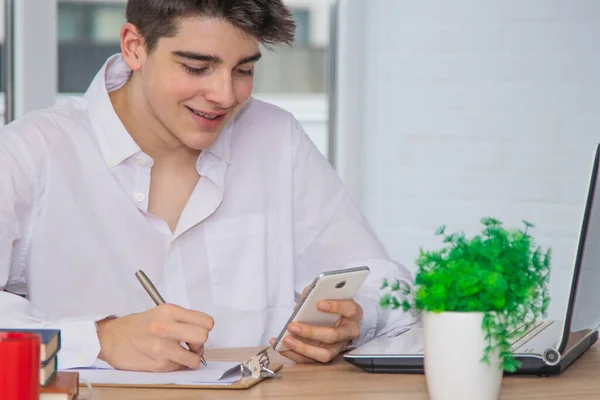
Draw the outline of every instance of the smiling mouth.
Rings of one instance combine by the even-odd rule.
[[[205,118],[209,120],[215,120],[225,115],[226,114],[209,114],[198,111],[190,107],[186,106],[186,108],[196,115]]]

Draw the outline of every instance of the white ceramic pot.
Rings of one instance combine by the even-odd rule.
[[[424,352],[425,374],[431,400],[498,400],[503,375],[503,371],[499,368],[498,356],[490,356],[490,365],[481,361],[486,346],[485,335],[481,327],[484,314],[477,312],[447,312],[437,313],[425,312],[423,316],[424,332]]]

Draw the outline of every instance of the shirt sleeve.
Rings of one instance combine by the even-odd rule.
[[[58,354],[58,368],[63,369],[92,366],[97,361],[97,357],[100,351],[100,345],[97,335],[95,322],[105,318],[105,315],[92,315],[75,318],[70,318],[58,320],[47,320],[29,301],[22,297],[8,292],[0,291],[0,327],[10,329],[61,329],[61,348]]]
[[[360,338],[353,342],[353,346],[361,345],[380,335],[396,332],[416,322],[417,318],[415,314],[398,310],[384,310],[378,305],[381,294],[380,289],[384,279],[398,280],[412,286],[412,276],[405,267],[391,260],[382,244],[347,192],[346,188],[327,160],[319,151],[302,129],[298,121],[292,118],[292,134],[295,151],[293,177],[295,266],[295,290],[300,293],[322,271],[360,266],[368,266],[371,271],[354,299],[363,309]]]
[[[61,349],[58,355],[59,368],[83,367],[92,365],[100,351],[100,346],[96,331],[95,321],[102,319],[106,316],[88,316],[76,319],[56,320],[47,320],[26,298],[26,258],[30,233],[34,227],[35,208],[40,195],[34,166],[36,162],[26,147],[25,142],[20,139],[17,132],[8,132],[0,130],[0,327],[10,329],[23,329],[56,328],[61,330]]]

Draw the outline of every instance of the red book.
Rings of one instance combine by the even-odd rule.
[[[77,399],[79,392],[79,372],[63,371],[58,371],[53,379],[44,387],[40,387],[40,393],[39,400],[72,400]]]

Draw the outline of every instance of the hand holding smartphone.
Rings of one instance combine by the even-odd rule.
[[[292,321],[315,326],[328,327],[334,327],[340,317],[339,315],[323,312],[317,309],[317,304],[323,300],[352,300],[369,273],[369,268],[365,266],[359,267],[325,272],[317,276],[309,287],[280,333],[273,345],[273,349],[279,352],[289,350],[283,343],[283,339],[290,334],[287,330]]]

